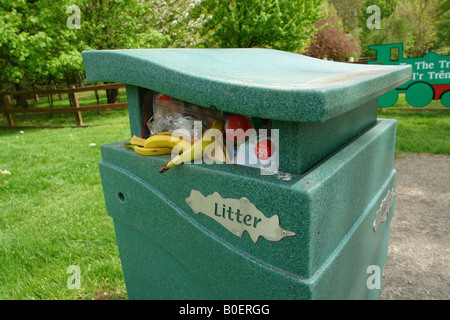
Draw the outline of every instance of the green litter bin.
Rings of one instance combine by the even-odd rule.
[[[410,79],[412,67],[350,64],[321,60],[281,51],[265,49],[130,49],[82,52],[87,81],[112,81],[126,84],[131,135],[148,138],[147,125],[153,111],[151,93],[160,93],[191,104],[226,114],[245,116],[257,122],[270,122],[270,130],[276,137],[277,169],[266,171],[246,163],[180,164],[162,174],[157,171],[170,160],[171,155],[144,156],[124,147],[124,141],[102,145],[102,160],[99,164],[107,212],[113,219],[129,299],[379,299],[381,292],[379,278],[387,256],[389,223],[394,211],[396,173],[393,168],[396,121],[377,119],[377,98]]]

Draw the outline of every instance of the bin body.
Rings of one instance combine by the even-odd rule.
[[[251,116],[262,116],[273,119],[273,127],[279,130],[280,170],[272,175],[261,175],[260,169],[228,164],[184,164],[173,168],[162,175],[157,170],[170,159],[170,155],[145,157],[123,147],[123,141],[103,145],[100,170],[107,212],[113,219],[129,299],[378,299],[382,290],[376,272],[380,275],[387,256],[390,219],[393,217],[396,173],[393,167],[396,121],[376,119],[377,107],[376,98],[408,78],[411,69],[371,69],[346,72],[342,65],[330,65],[340,70],[338,75],[326,76],[327,87],[312,76],[302,83],[294,80],[288,89],[267,88],[253,82],[251,70],[247,72],[250,79],[231,97],[225,88],[218,97],[209,91],[228,87],[231,75],[224,82],[205,76],[203,87],[198,87],[195,96],[187,88],[188,84],[176,76],[148,82],[119,72],[119,78],[109,77],[99,58],[103,52],[83,56],[88,77],[92,81],[107,80],[127,83],[131,133],[141,136],[144,120],[143,100],[146,90],[156,90],[190,102]],[[286,57],[283,52],[245,50],[202,51],[198,59],[205,59],[207,67],[216,66],[215,72],[220,73],[221,59],[241,57],[244,64],[255,51],[258,59],[268,55],[270,61],[275,56]],[[120,50],[117,56],[109,51],[105,56],[119,59],[139,64],[146,57],[151,62],[140,67],[151,71],[163,63],[172,64],[165,51],[164,61],[157,64],[152,59],[161,53],[133,51],[129,61]],[[277,111],[272,99],[276,95],[281,96],[286,109]],[[383,84],[367,92],[356,94],[357,90],[373,87],[372,79]],[[194,62],[192,51],[173,51]],[[257,109],[251,99],[264,103],[272,100],[272,105]],[[303,98],[302,107],[293,115],[296,97]],[[246,108],[236,105],[235,96],[240,96]],[[179,60],[171,70],[183,67]],[[289,61],[294,63],[298,55],[289,56]],[[341,94],[344,101],[332,100]],[[238,221],[243,229],[233,229]],[[295,66],[280,60],[277,64]],[[200,80],[192,75],[193,82]]]

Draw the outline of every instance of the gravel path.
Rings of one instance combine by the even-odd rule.
[[[397,171],[397,179],[395,211],[390,227],[389,254],[383,272],[382,299],[389,300],[395,299],[408,300],[413,299],[417,300],[438,299],[446,300],[450,299],[450,155],[412,154],[407,154],[395,160],[394,166]]]

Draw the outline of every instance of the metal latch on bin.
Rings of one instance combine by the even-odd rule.
[[[201,192],[192,189],[190,197],[186,198],[186,202],[196,214],[202,213],[218,222],[228,230],[238,237],[242,237],[244,231],[248,232],[253,242],[256,243],[261,236],[270,241],[278,241],[285,237],[294,236],[296,233],[281,228],[279,224],[279,215],[274,215],[269,218],[256,208],[257,207],[245,197],[239,199],[227,198],[223,198],[217,191],[205,198]]]

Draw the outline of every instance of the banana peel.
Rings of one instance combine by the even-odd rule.
[[[218,163],[225,163],[227,160],[227,155],[225,150],[222,145],[220,147],[219,142],[213,141],[215,142],[208,144],[204,150],[204,154],[203,155],[214,161]]]
[[[224,126],[224,122],[218,119],[210,129],[203,135],[202,139],[196,141],[191,137],[175,132],[160,132],[152,135],[146,139],[138,137],[135,135],[124,143],[125,148],[133,149],[138,154],[149,156],[170,154],[179,151],[176,157],[160,168],[159,172],[163,173],[171,167],[179,164],[197,159],[202,156],[207,157],[213,161],[221,163],[228,162],[229,157],[223,145],[219,147],[219,132],[222,133]]]
[[[142,147],[144,146],[146,139],[140,138],[135,135],[133,135],[133,137],[125,142],[124,145],[126,148],[133,149],[134,146],[136,145]]]
[[[173,148],[177,146],[177,145],[181,145],[185,151],[193,145],[193,139],[187,136],[175,134],[172,135],[156,134],[146,139],[144,146],[145,148],[164,147],[168,147]]]
[[[160,155],[169,154],[172,152],[172,148],[167,148],[163,147],[157,148],[147,148],[136,145],[134,145],[133,148],[136,153],[143,155]]]
[[[205,132],[201,139],[194,142],[191,147],[171,160],[167,163],[161,166],[159,173],[163,173],[172,167],[186,162],[190,162],[199,158],[203,156],[206,148],[215,141],[222,136],[222,132],[224,129],[225,122],[221,120],[216,120],[213,124],[211,128],[206,131]]]

